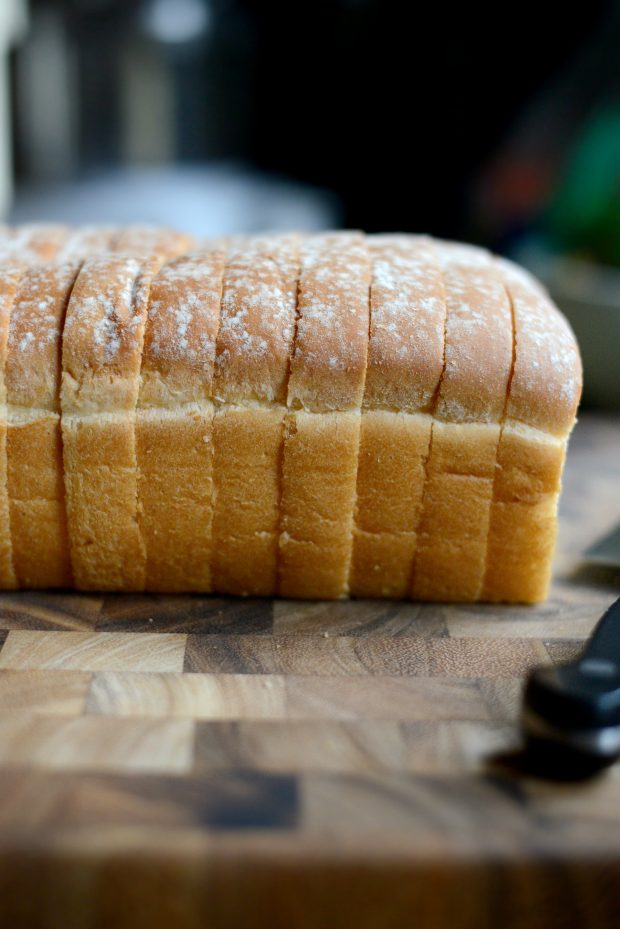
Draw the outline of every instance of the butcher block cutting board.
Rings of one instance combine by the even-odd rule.
[[[601,613],[618,594],[618,572],[584,567],[579,553],[620,518],[620,420],[584,416],[574,435],[566,476],[556,580],[549,602],[537,608],[405,604],[389,602],[318,603],[214,598],[13,593],[0,595],[0,927],[10,929],[142,929],[216,927],[443,927],[471,929],[620,926],[620,768],[613,768],[597,780],[576,785],[543,782],[506,764],[505,756],[519,746],[517,722],[523,676],[531,666],[573,657]]]

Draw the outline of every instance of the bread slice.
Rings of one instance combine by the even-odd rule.
[[[299,272],[299,237],[295,235],[275,235],[231,242],[224,275],[221,320],[218,338],[214,389],[217,407],[214,423],[215,481],[213,530],[213,586],[220,593],[270,595],[276,591],[280,510],[280,476],[288,373],[295,329],[296,301]]]
[[[78,275],[68,307],[63,335],[61,399],[63,448],[68,524],[75,585],[81,589],[139,590],[145,588],[146,554],[138,523],[137,470],[135,439],[135,411],[138,395],[140,368],[150,284],[160,262],[158,258],[143,259],[111,255],[87,259]]]
[[[371,262],[364,235],[351,232],[317,235],[302,244],[296,339],[289,378],[282,475],[281,522],[279,565],[279,592],[284,596],[334,598],[347,595],[351,556],[361,413],[368,350]]]
[[[8,443],[7,439],[8,425],[7,394],[5,373],[11,313],[22,273],[22,269],[16,260],[7,265],[0,266],[0,588],[5,589],[12,589],[18,586],[13,561],[10,522],[10,511],[8,487]]]
[[[568,437],[573,425],[581,391],[582,373],[577,344],[565,319],[550,302],[540,285],[521,270],[505,261],[496,261],[511,299],[515,331],[515,359],[500,440],[489,531],[485,578],[480,597],[490,601],[538,602],[547,596],[557,529],[557,507]]]
[[[46,264],[30,268],[23,277],[17,292],[10,321],[6,367],[6,385],[8,409],[8,483],[13,562],[18,585],[29,588],[71,586],[72,580],[65,510],[60,413],[60,354],[62,331],[67,303],[79,269],[78,264]]]
[[[484,581],[487,541],[500,428],[512,365],[513,341],[510,303],[496,269],[489,263],[485,254],[439,242],[436,247],[443,268],[446,303],[445,365],[435,405],[423,503],[412,581],[412,596],[417,599],[471,601],[479,599]]]
[[[373,264],[371,292],[370,339],[362,416],[350,592],[356,596],[408,597],[422,499],[432,420],[430,412],[443,367],[445,308],[442,275],[431,242],[423,237],[382,235],[367,238]]]
[[[211,591],[213,416],[212,389],[216,340],[219,323],[223,265],[223,255],[220,251],[188,254],[165,263],[152,283],[146,327],[136,425],[139,509],[139,521],[146,552],[146,588],[158,591]]]

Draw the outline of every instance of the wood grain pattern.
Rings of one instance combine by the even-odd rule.
[[[27,673],[21,671],[3,670],[0,673],[0,713],[13,713],[17,711],[27,711],[33,714],[64,714],[68,713],[79,714],[83,712],[91,681],[91,675],[85,672],[54,672],[42,671]]]
[[[0,717],[0,767],[27,767],[56,769],[67,772],[75,770],[97,770],[117,773],[134,771],[170,773],[183,773],[192,769],[193,757],[193,726],[190,720],[172,720],[122,719],[84,715],[76,716],[34,716],[17,713],[12,715],[4,714]]]
[[[361,675],[422,676],[439,676],[475,678],[490,678],[522,674],[535,664],[548,661],[549,654],[540,640],[527,639],[485,638],[482,643],[466,638],[381,637],[365,638],[357,636],[303,637],[276,634],[270,637],[251,635],[242,636],[189,635],[185,656],[185,672],[261,674],[311,675],[316,677]]]
[[[620,420],[583,415],[568,457],[555,581],[549,601],[535,608],[366,601],[325,603],[177,596],[6,592],[0,596],[0,928],[5,929],[141,929],[252,926],[278,929],[354,926],[363,929],[417,925],[421,929],[583,929],[616,929],[620,922],[620,765],[594,781],[577,785],[546,783],[500,765],[497,758],[519,746],[518,721],[523,676],[533,665],[572,659],[600,614],[620,591],[620,572],[588,568],[579,552],[619,519]]]
[[[87,671],[109,670],[156,671],[179,671],[183,665],[186,637],[178,634],[152,634],[135,635],[124,633],[102,633],[11,631],[0,654],[0,667],[13,670],[38,669],[71,669]]]

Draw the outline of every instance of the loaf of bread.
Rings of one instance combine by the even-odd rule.
[[[581,365],[574,335],[540,284],[522,269],[479,248],[410,235],[367,235],[357,232],[237,236],[201,242],[164,228],[27,226],[0,230],[0,587],[215,593],[312,598],[381,597],[447,601],[537,602],[545,597],[550,579],[563,465],[581,391]]]

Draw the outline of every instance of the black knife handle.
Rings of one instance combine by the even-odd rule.
[[[535,669],[528,679],[524,698],[526,707],[551,726],[567,732],[588,729],[598,729],[620,726],[620,598],[606,612],[597,625],[584,650],[577,660],[555,667],[546,667]]]
[[[607,610],[596,626],[580,658],[579,663],[593,659],[620,664],[620,597]]]

